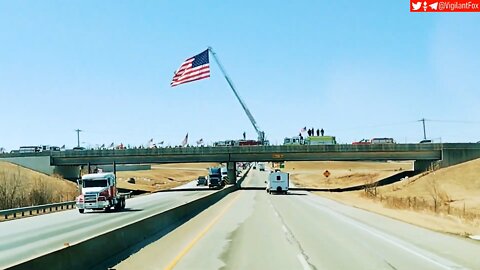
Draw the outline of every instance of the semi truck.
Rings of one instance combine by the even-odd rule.
[[[85,209],[110,211],[112,207],[117,211],[125,209],[125,203],[126,197],[130,194],[126,193],[119,193],[116,186],[116,178],[114,173],[109,172],[107,173],[101,173],[85,174],[78,182],[79,187],[81,190],[81,194],[76,199],[76,207],[80,213],[84,213]]]
[[[222,179],[221,168],[217,167],[211,167],[210,169],[209,167],[208,184],[209,188],[221,188],[221,187],[225,186],[225,180]]]
[[[270,173],[270,174],[268,178],[266,190],[269,194],[276,193],[283,194],[281,193],[286,194],[288,193],[289,185],[289,174],[276,169],[275,172]]]

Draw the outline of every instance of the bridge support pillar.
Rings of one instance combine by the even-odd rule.
[[[418,160],[414,161],[414,171],[417,172],[424,172],[430,170],[435,169],[435,167],[438,163],[432,160]]]
[[[227,184],[236,184],[236,163],[234,162],[227,162],[227,166],[228,180]]]

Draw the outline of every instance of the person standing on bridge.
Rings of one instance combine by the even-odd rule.
[[[316,131],[317,136],[320,136],[320,132],[318,128]]]
[[[246,132],[244,130],[243,135],[243,140],[246,140]]]
[[[323,135],[324,137],[324,131],[323,127],[320,131],[322,137]]]

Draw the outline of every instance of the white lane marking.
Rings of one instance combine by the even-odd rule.
[[[283,225],[282,224],[282,228],[285,233],[289,233],[288,232],[287,228]]]
[[[465,269],[464,267],[456,264],[435,254],[428,251],[415,246],[398,238],[389,235],[362,223],[355,220],[349,217],[334,211],[334,210],[318,205],[313,201],[311,199],[305,198],[305,202],[309,204],[318,209],[326,211],[342,220],[347,223],[372,235],[385,241],[407,252],[419,257],[432,263],[444,269]]]
[[[304,270],[311,270],[311,268],[302,254],[298,254],[297,257],[297,258],[300,262]]]

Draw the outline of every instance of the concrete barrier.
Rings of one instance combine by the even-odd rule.
[[[72,243],[51,253],[18,264],[6,269],[104,269],[113,265],[124,259],[141,248],[158,239],[217,202],[228,194],[236,190],[236,186],[232,185],[209,195],[144,219],[112,230],[100,235],[96,235],[79,243]]]

